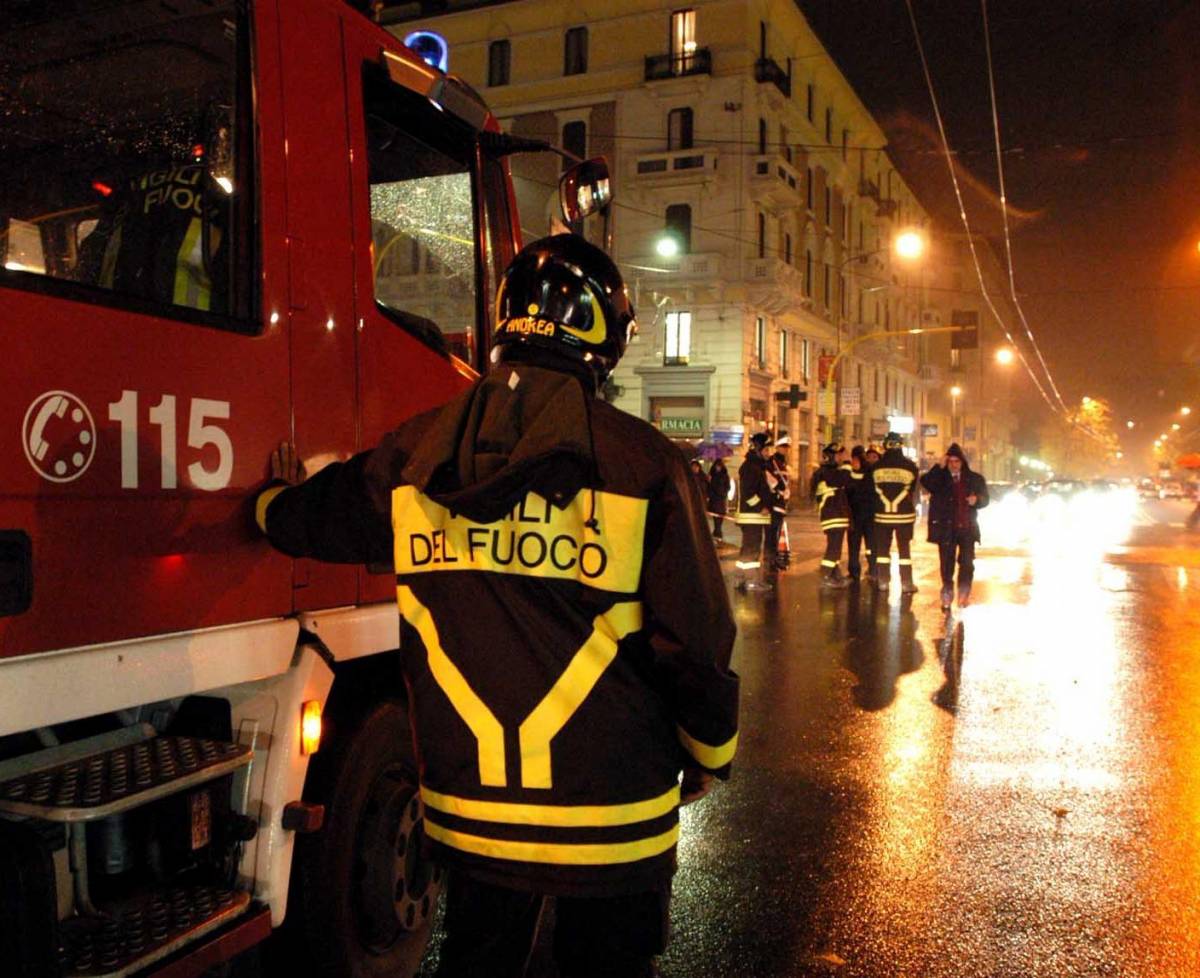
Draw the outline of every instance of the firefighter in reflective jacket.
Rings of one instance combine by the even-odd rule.
[[[750,437],[750,446],[738,472],[738,509],[735,521],[739,526],[742,536],[742,546],[735,565],[739,573],[738,590],[772,588],[775,565],[769,553],[764,563],[763,550],[764,533],[771,523],[776,497],[769,484],[765,452],[770,439],[767,433],[759,432]]]
[[[679,829],[678,806],[728,776],[737,741],[738,678],[728,668],[735,631],[702,501],[682,455],[657,430],[596,398],[634,328],[634,313],[616,267],[602,251],[566,233],[532,243],[517,256],[499,287],[492,371],[447,405],[404,422],[373,451],[328,466],[300,485],[268,488],[258,499],[257,518],[274,545],[288,554],[345,562],[394,561],[401,625],[401,649],[419,763],[425,830],[434,856],[451,868],[440,977],[522,974],[545,896],[558,897],[555,949],[561,975],[649,976],[662,946]],[[271,467],[284,469],[288,446],[281,446]]]
[[[915,497],[919,490],[918,483],[919,472],[915,464],[902,453],[903,437],[895,432],[889,432],[884,441],[884,453],[869,475],[876,499],[875,520],[875,549],[877,572],[876,588],[886,591],[889,586],[893,561],[891,555],[891,543],[894,535],[896,542],[898,555],[895,561],[899,568],[902,591],[907,594],[915,593],[917,588],[913,581],[911,554],[911,544],[916,516]]]
[[[818,507],[818,517],[826,539],[826,549],[821,564],[823,586],[843,589],[851,583],[841,573],[839,564],[843,541],[850,525],[850,510],[848,492],[851,486],[852,477],[844,446],[831,442],[822,449],[823,463],[813,474],[811,485],[811,495]]]

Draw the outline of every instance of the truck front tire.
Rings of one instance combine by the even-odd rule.
[[[429,864],[422,855],[423,821],[411,735],[404,706],[388,701],[376,704],[346,729],[330,729],[329,740],[314,758],[305,799],[326,805],[326,821],[320,832],[297,838],[285,933],[289,936],[289,957],[305,965],[302,973],[325,978],[405,978],[417,973],[428,943],[442,882],[441,869]]]

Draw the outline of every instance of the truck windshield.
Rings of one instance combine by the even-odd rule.
[[[475,134],[468,127],[436,109],[429,101],[388,81],[369,66],[364,77],[375,301],[386,315],[439,351],[451,353],[473,366],[479,367],[480,332],[478,322],[481,296],[490,295],[496,281],[496,264],[506,251],[498,245],[507,226],[502,173],[485,174],[482,190],[475,181]],[[480,239],[486,239],[483,257],[479,255]]]
[[[155,310],[250,317],[250,297],[248,160],[238,144],[245,128],[238,112],[246,59],[245,30],[237,2],[170,3],[69,1],[55,4],[6,4],[0,19],[0,259],[0,283],[41,289],[89,287],[98,301],[154,306]]]

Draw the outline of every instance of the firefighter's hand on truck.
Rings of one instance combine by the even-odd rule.
[[[292,485],[296,485],[304,481],[306,477],[305,468],[293,444],[285,441],[281,443],[271,454],[270,462],[271,480],[280,480]]]
[[[681,805],[687,805],[702,798],[710,792],[715,783],[715,777],[711,774],[698,768],[684,768],[681,786]]]

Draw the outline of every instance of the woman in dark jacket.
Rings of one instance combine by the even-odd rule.
[[[957,596],[960,607],[965,607],[969,602],[974,570],[974,549],[980,538],[976,511],[988,505],[988,491],[984,476],[971,470],[960,446],[955,442],[949,448],[940,464],[936,464],[920,478],[922,487],[930,494],[928,521],[928,541],[938,544],[942,585],[941,600],[943,612],[949,612],[954,592],[954,571],[956,561],[958,565],[958,581]]]
[[[722,528],[724,515],[727,511],[728,496],[731,484],[728,472],[723,460],[718,458],[712,463],[708,476],[707,507],[713,521],[713,532],[714,540],[718,543],[724,543]]]

